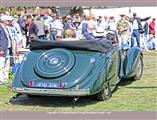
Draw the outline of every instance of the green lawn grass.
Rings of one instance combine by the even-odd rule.
[[[0,107],[1,111],[39,111],[60,112],[84,112],[82,111],[91,112],[101,112],[110,111],[108,112],[115,111],[157,111],[157,56],[157,52],[153,51],[145,53],[144,54],[144,72],[143,76],[141,80],[132,82],[128,81],[124,84],[118,87],[118,91],[114,92],[112,98],[106,101],[100,102],[96,101],[94,98],[90,97],[82,97],[77,101],[79,102],[73,103],[72,100],[74,98],[60,97],[48,97],[30,98],[25,95],[23,95],[11,102],[9,102],[10,100],[15,94],[9,91],[8,90],[6,86],[0,86]]]

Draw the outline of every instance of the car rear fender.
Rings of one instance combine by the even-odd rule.
[[[99,68],[99,75],[97,79],[93,85],[95,85],[93,87],[93,91],[97,91],[97,92],[101,91],[108,82],[110,82],[113,77],[113,71],[111,74],[110,69],[112,69],[112,57],[111,53],[109,53],[102,59],[104,59],[103,62],[98,63],[101,64]]]
[[[137,47],[132,47],[132,48],[128,50],[124,59],[124,64],[123,62],[124,68],[123,66],[124,70],[124,74],[125,76],[124,77],[126,78],[131,77],[135,75],[135,70],[137,62],[141,54],[143,57],[141,49]]]

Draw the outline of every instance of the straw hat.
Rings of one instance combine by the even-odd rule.
[[[120,16],[122,17],[127,16],[123,13],[121,13]]]
[[[106,35],[106,34],[105,30],[101,27],[98,27],[94,32],[93,30],[93,35],[96,37],[102,37]]]
[[[65,18],[67,19],[71,19],[73,18],[69,15]]]

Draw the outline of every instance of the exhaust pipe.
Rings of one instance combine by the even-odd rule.
[[[79,97],[77,97],[73,99],[73,103],[76,103],[78,101]]]

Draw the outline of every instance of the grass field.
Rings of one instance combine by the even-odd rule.
[[[92,112],[119,111],[157,111],[157,52],[153,51],[145,53],[144,54],[144,72],[143,76],[141,80],[132,82],[130,81],[126,81],[121,84],[116,92],[114,92],[112,98],[107,101],[101,102],[96,101],[94,98],[90,97],[82,97],[75,103],[72,102],[72,98],[60,97],[48,97],[30,98],[25,95],[22,95],[18,98],[11,102],[10,101],[10,100],[15,94],[9,91],[8,90],[6,86],[0,86],[0,107],[1,111],[39,111],[60,112],[81,112],[85,111],[87,112],[92,111]]]

